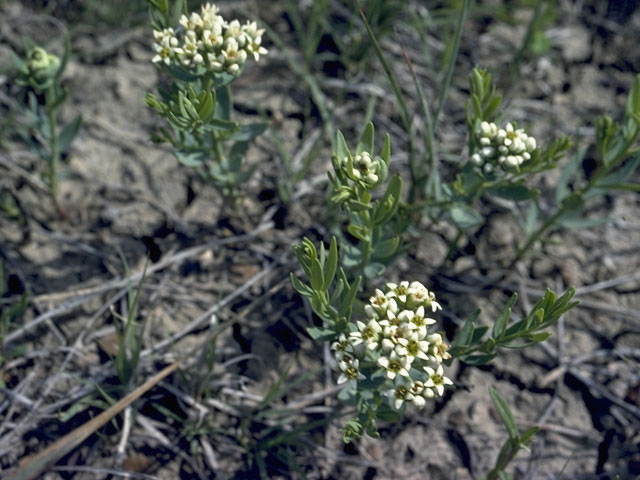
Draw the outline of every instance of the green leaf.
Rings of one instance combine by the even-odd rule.
[[[216,90],[216,117],[225,120],[230,121],[231,117],[232,105],[231,93],[229,88],[225,86]]]
[[[568,229],[582,229],[591,228],[602,225],[606,224],[614,220],[614,218],[609,216],[605,216],[607,217],[592,219],[568,218],[564,219],[559,222],[559,226]]]
[[[374,126],[372,122],[368,122],[362,133],[357,146],[356,153],[357,155],[366,152],[373,156],[374,140]]]
[[[532,235],[535,230],[538,220],[538,208],[535,202],[531,202],[527,210],[525,220],[524,230],[528,237]]]
[[[536,343],[544,341],[548,339],[552,334],[549,332],[538,332],[540,333],[535,333],[529,334],[523,337],[524,338],[532,342]]]
[[[320,263],[316,258],[311,261],[311,275],[310,280],[312,289],[317,292],[324,292],[323,285],[324,283],[322,267]]]
[[[397,210],[401,199],[402,181],[399,175],[395,174],[390,180],[383,196],[381,200],[376,203],[376,208],[373,215],[373,225],[384,225],[391,219]]]
[[[236,141],[231,148],[229,152],[228,162],[230,171],[235,172],[240,171],[248,149],[249,143],[248,141]]]
[[[74,119],[63,127],[58,137],[58,143],[60,151],[63,152],[67,151],[75,137],[76,137],[82,124],[82,119],[81,115],[77,115]]]
[[[357,294],[361,280],[360,275],[347,290],[342,298],[338,312],[340,317],[345,317],[350,310],[353,304],[355,298]]]
[[[382,259],[386,259],[394,255],[398,248],[401,239],[397,236],[386,240],[375,245],[372,256],[373,258]]]
[[[523,432],[519,439],[521,445],[526,445],[529,441],[540,429],[540,427],[536,426],[532,426]]]
[[[494,324],[492,332],[492,336],[497,340],[503,337],[506,329],[507,324],[510,318],[513,306],[517,300],[517,293],[514,293],[511,297],[507,303],[504,308],[498,316]]]
[[[346,142],[342,132],[338,131],[336,141],[336,160],[339,166],[343,162],[345,158],[350,158],[351,156]]]
[[[331,240],[329,249],[329,253],[324,268],[324,282],[323,286],[324,290],[328,290],[334,280],[337,269],[338,259],[337,241],[335,235]]]
[[[331,341],[337,338],[339,334],[333,330],[328,328],[322,327],[308,327],[307,332],[313,340],[326,342]]]
[[[180,163],[186,166],[193,167],[197,167],[203,164],[206,159],[205,153],[201,151],[192,152],[188,152],[179,150],[175,150],[174,154]]]
[[[483,223],[484,219],[481,215],[466,204],[458,203],[452,206],[449,213],[453,222],[462,230],[470,229]]]
[[[459,357],[461,361],[469,365],[473,366],[484,365],[488,363],[498,355],[495,353],[489,354],[476,354],[465,356]]]
[[[489,328],[488,326],[482,325],[484,326],[476,327],[473,332],[470,340],[469,345],[473,346],[480,342],[485,335]]]
[[[202,96],[200,103],[197,110],[201,120],[205,121],[214,113],[215,103],[215,90],[210,92],[202,92],[200,96]]]
[[[376,412],[376,418],[383,421],[391,423],[397,423],[402,419],[402,415],[397,411],[393,409],[385,403],[381,403]]]
[[[470,341],[475,325],[475,323],[479,317],[481,310],[477,309],[472,315],[467,318],[462,328],[458,333],[454,339],[451,344],[452,347],[459,346],[465,346],[469,345]]]
[[[537,190],[529,190],[526,186],[518,184],[512,184],[510,185],[505,185],[492,188],[488,190],[489,193],[498,197],[514,201],[522,201],[532,199],[538,197],[541,191]]]
[[[363,270],[364,276],[368,279],[373,279],[379,277],[383,274],[385,270],[385,266],[381,263],[377,262],[371,262],[365,266]]]
[[[3,323],[9,320],[15,319],[23,313],[27,308],[29,295],[27,291],[25,291],[18,302],[14,303],[8,307],[1,309],[2,313],[0,317],[0,323]]]
[[[380,155],[382,159],[386,164],[388,166],[390,162],[391,148],[390,142],[390,138],[389,134],[386,134],[382,150]]]
[[[311,297],[313,293],[312,289],[307,285],[301,281],[292,273],[290,273],[290,277],[292,285],[297,292],[306,297]]]
[[[352,235],[354,237],[362,241],[366,241],[367,239],[366,233],[366,229],[363,227],[356,225],[350,224],[347,228],[348,233]]]
[[[232,138],[234,134],[233,131],[239,128],[239,124],[235,122],[213,117],[208,120],[207,125],[207,129],[210,130],[214,129],[216,130],[220,130],[230,134],[225,138]],[[237,138],[237,140],[241,140],[241,138]]]
[[[629,183],[609,184],[603,184],[602,183],[598,184],[599,189],[600,188],[611,191],[616,190],[625,191],[640,192],[640,184]]]
[[[497,390],[492,387],[489,387],[489,392],[494,405],[506,428],[509,434],[509,437],[512,442],[518,442],[519,432],[515,422],[515,420],[506,402]]]

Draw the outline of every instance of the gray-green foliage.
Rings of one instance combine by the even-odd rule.
[[[330,202],[340,207],[347,216],[347,232],[356,239],[356,243],[341,242],[343,258],[342,265],[353,277],[362,276],[366,279],[372,279],[383,273],[386,266],[397,256],[401,246],[401,236],[407,225],[407,218],[397,214],[402,195],[402,181],[398,175],[393,175],[387,182],[391,150],[389,135],[386,136],[380,155],[374,156],[374,128],[372,123],[368,123],[363,130],[354,154],[351,153],[341,132],[337,134],[336,150],[332,156],[333,173],[328,176],[333,187]],[[385,189],[380,198],[374,198],[373,193],[375,189],[386,185]]]
[[[451,344],[451,355],[470,365],[480,365],[488,363],[496,357],[500,348],[515,349],[520,349],[548,339],[551,335],[550,328],[554,326],[562,315],[580,303],[576,301],[570,302],[576,290],[572,288],[557,299],[555,293],[548,289],[543,297],[532,308],[530,313],[523,319],[510,323],[513,308],[517,299],[517,293],[513,294],[501,312],[495,320],[492,327],[477,324],[481,311],[474,312],[465,322]]]
[[[529,207],[524,227],[528,240],[518,249],[518,258],[522,256],[533,246],[536,241],[544,239],[544,235],[558,228],[586,228],[606,222],[609,218],[585,219],[589,200],[618,191],[640,191],[640,184],[630,181],[640,164],[640,148],[637,144],[640,139],[640,75],[635,77],[631,90],[628,96],[622,121],[617,122],[605,114],[595,119],[595,145],[597,168],[587,175],[580,169],[588,151],[586,147],[580,148],[569,160],[562,170],[555,192],[555,206],[549,211],[542,210],[536,202]]]
[[[58,112],[68,97],[68,93],[61,83],[63,74],[70,56],[70,42],[68,32],[63,29],[64,43],[64,52],[62,59],[48,52],[43,48],[36,45],[26,38],[24,42],[25,54],[24,59],[13,53],[13,61],[18,74],[16,83],[24,87],[27,99],[25,112],[32,124],[38,132],[40,140],[34,140],[32,136],[25,134],[24,138],[34,149],[39,156],[48,163],[48,168],[44,176],[54,202],[59,211],[63,212],[57,202],[59,164],[62,154],[68,150],[72,142],[78,133],[82,123],[82,117],[78,115],[66,125],[58,125]]]

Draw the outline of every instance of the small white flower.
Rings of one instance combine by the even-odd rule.
[[[430,358],[428,354],[431,345],[428,341],[422,340],[417,331],[415,332],[407,338],[403,338],[398,344],[395,349],[397,354],[402,357],[406,357],[411,364],[416,357],[425,360],[429,360]]]
[[[351,343],[344,334],[340,334],[338,340],[332,343],[330,347],[335,353],[335,357],[338,362],[345,361],[345,357],[348,361],[355,356],[354,355],[353,347]]]
[[[214,25],[211,30],[204,30],[202,34],[202,40],[203,46],[209,49],[213,49],[218,47],[223,44],[223,40],[222,29],[220,25]]]
[[[231,37],[225,41],[225,47],[222,52],[225,62],[225,68],[229,73],[236,74],[239,72],[240,68],[245,62],[248,54],[243,50],[239,50],[239,45],[235,38]]]
[[[409,377],[410,361],[405,357],[401,357],[395,352],[393,350],[389,356],[381,356],[377,362],[379,366],[385,369],[385,376],[391,380],[395,379],[397,375],[405,377]]]
[[[438,396],[442,396],[444,392],[445,385],[453,385],[453,382],[448,378],[444,376],[443,368],[442,365],[438,365],[437,369],[428,366],[422,367],[429,376],[428,380],[425,383],[425,387],[435,392]]]
[[[259,60],[260,55],[264,55],[269,52],[263,47],[261,45],[264,29],[258,29],[255,21],[253,22],[247,22],[247,24],[242,26],[243,33],[247,39],[247,44],[244,46],[248,54],[253,55],[255,62]]]
[[[247,41],[245,34],[241,25],[238,20],[233,20],[227,24],[227,28],[225,32],[225,40],[234,39],[240,47],[244,47]]]
[[[372,319],[366,324],[361,321],[357,321],[357,325],[358,331],[350,333],[350,341],[355,346],[364,343],[368,349],[373,350],[377,349],[382,330],[382,328],[378,321]]]
[[[407,326],[410,331],[417,333],[420,338],[424,338],[427,333],[427,326],[437,323],[435,320],[424,316],[424,307],[420,306],[413,314]]]
[[[388,352],[395,349],[398,344],[402,343],[401,340],[405,338],[405,330],[404,326],[395,324],[385,326],[383,330],[381,345],[383,351]]]
[[[426,340],[430,345],[428,350],[429,358],[436,363],[440,363],[444,360],[450,359],[452,355],[448,353],[449,348],[448,344],[444,343],[442,335],[438,333],[435,333],[428,336]]]
[[[389,283],[386,284],[387,290],[388,290],[386,294],[389,298],[397,298],[397,300],[403,304],[407,302],[407,296],[410,292],[409,291],[409,281],[403,281],[399,283],[401,284]]]
[[[213,4],[208,3],[200,7],[201,8],[202,28],[205,30],[210,30],[217,25],[222,26],[224,20],[218,13],[219,9]]]
[[[414,395],[411,393],[409,384],[405,382],[396,382],[395,388],[385,391],[383,394],[391,399],[393,407],[397,410],[399,410],[405,402],[414,400]]]
[[[359,370],[359,361],[355,359],[348,363],[346,362],[340,362],[339,366],[341,373],[337,381],[338,385],[344,383],[348,381],[356,385],[358,380],[362,380],[366,378]]]
[[[204,25],[202,17],[198,13],[193,12],[189,17],[182,15],[179,22],[187,32],[190,31],[194,31],[194,33],[196,29],[202,29]]]

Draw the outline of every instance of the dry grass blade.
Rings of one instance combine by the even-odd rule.
[[[156,375],[108,409],[90,421],[79,427],[33,457],[24,459],[21,466],[4,480],[30,480],[38,478],[45,470],[71,451],[136,400],[177,369],[184,360],[180,360],[168,366]]]

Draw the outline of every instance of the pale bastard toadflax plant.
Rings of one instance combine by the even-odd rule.
[[[262,45],[263,30],[250,20],[242,25],[238,19],[228,20],[219,14],[219,9],[211,3],[202,4],[200,11],[184,15],[178,6],[183,2],[177,2],[171,10],[166,0],[149,0],[153,29],[155,56],[151,59],[171,80],[170,88],[160,88],[158,97],[149,93],[145,97],[146,104],[153,108],[169,123],[171,130],[162,127],[151,137],[156,141],[170,143],[178,160],[184,165],[194,168],[206,180],[218,188],[227,200],[237,201],[241,195],[240,186],[249,179],[256,167],[246,165],[246,155],[250,142],[265,130],[266,124],[261,122],[241,125],[230,118],[233,108],[229,84],[241,74],[248,59],[258,60],[268,52]]]

